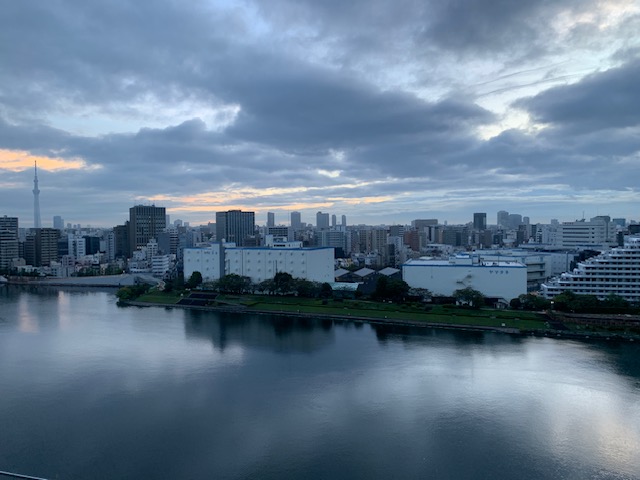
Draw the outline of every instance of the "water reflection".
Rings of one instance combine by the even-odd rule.
[[[214,349],[224,351],[229,345],[238,345],[269,350],[283,353],[294,352],[300,352],[309,353],[323,349],[335,342],[335,337],[332,321],[273,315],[251,315],[231,313],[206,312],[194,310],[186,312],[184,317],[185,333],[188,338],[206,339],[212,343]]]
[[[18,288],[10,295],[0,288],[0,314],[7,319],[0,327],[0,465],[47,478],[507,478],[519,479],[558,478],[637,478],[640,470],[640,379],[638,346],[510,336],[501,334],[389,326],[277,316],[245,315],[157,308],[117,308],[112,294],[64,292],[42,295]],[[24,310],[38,333],[24,335],[18,313]]]

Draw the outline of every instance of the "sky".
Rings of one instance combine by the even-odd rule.
[[[402,224],[421,217],[462,224],[473,220],[473,212],[486,212],[490,224],[500,209],[530,217],[532,222],[569,221],[603,214],[640,221],[640,1],[545,0],[349,0],[191,0],[112,0],[108,1],[22,0],[4,3],[0,12],[0,215],[19,216],[21,227],[33,226],[33,175],[37,160],[43,226],[51,226],[54,214],[71,223],[106,227],[124,223],[133,204],[164,206],[172,220],[181,219],[195,225],[215,221],[215,212],[232,209],[255,210],[257,224],[265,224],[268,210],[275,213],[276,223],[287,223],[289,211],[301,211],[303,221],[315,223],[315,211],[347,216],[348,224]]]

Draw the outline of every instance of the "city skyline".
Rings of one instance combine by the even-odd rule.
[[[470,223],[475,212],[487,212],[487,224],[494,224],[496,212],[506,210],[530,217],[532,223],[548,223],[552,217],[565,222],[602,215],[640,220],[640,139],[640,92],[635,83],[640,73],[640,1],[533,2],[505,4],[479,0],[458,3],[391,1],[332,3],[280,0],[265,4],[253,1],[202,1],[179,6],[173,2],[123,1],[82,5],[69,1],[51,3],[26,0],[7,4],[0,22],[0,39],[8,46],[0,75],[0,203],[3,213],[21,218],[21,226],[30,227],[34,216],[34,161],[37,169],[42,226],[50,226],[54,215],[68,222],[108,227],[123,223],[132,204],[162,205],[170,216],[196,225],[215,221],[215,212],[238,209],[255,212],[260,225],[271,211],[277,224],[288,222],[290,212],[301,212],[303,221],[314,224],[316,211],[348,216],[349,224],[407,224],[415,218],[434,218],[451,223]]]

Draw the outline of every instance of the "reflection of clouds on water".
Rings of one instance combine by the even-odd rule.
[[[211,342],[215,350],[224,351],[232,345],[236,345],[259,348],[283,353],[312,352],[324,348],[334,342],[333,322],[328,320],[319,320],[301,317],[282,316],[193,311],[187,311],[185,315],[185,331],[187,338],[195,338],[204,339]]]

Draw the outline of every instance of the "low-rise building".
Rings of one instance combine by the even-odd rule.
[[[334,281],[334,249],[322,247],[314,248],[288,247],[237,247],[233,244],[221,244],[217,243],[203,248],[184,249],[184,277],[189,278],[194,271],[199,271],[202,275],[204,281],[214,281],[225,275],[232,274],[249,277],[253,283],[259,283],[265,280],[273,279],[278,272],[285,272],[290,274],[295,278],[301,278],[322,283]]]
[[[412,259],[402,265],[403,279],[410,287],[427,289],[436,295],[451,296],[457,289],[471,288],[479,291],[487,297],[494,297],[509,300],[527,292],[527,267],[520,262],[510,261],[484,261],[478,255],[460,254],[451,257],[447,260],[424,259]]]

